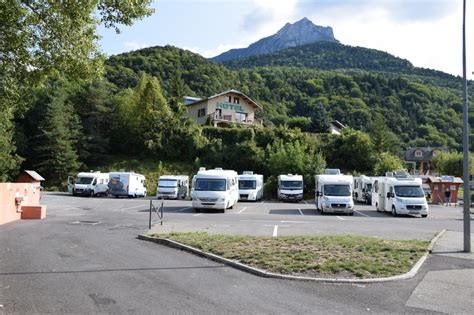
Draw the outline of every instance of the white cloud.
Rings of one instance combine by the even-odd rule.
[[[353,6],[342,5],[342,6],[328,8],[323,11],[317,11],[308,17],[319,24],[332,26],[336,37],[341,43],[356,46],[378,49],[408,60],[416,66],[439,70],[457,75],[462,75],[461,42],[462,11],[461,2],[455,3],[442,15],[438,14],[430,19],[407,19],[393,18],[392,6],[386,6],[382,4],[369,7],[363,6],[358,9]],[[471,39],[468,49],[474,47],[474,43]],[[474,65],[474,62],[468,62],[468,69],[474,69],[469,65]],[[468,16],[468,21],[472,20]],[[466,71],[471,74],[471,70]]]
[[[125,41],[123,45],[129,50],[137,50],[151,46],[148,44],[143,42],[131,41]]]

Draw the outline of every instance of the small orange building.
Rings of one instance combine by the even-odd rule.
[[[41,193],[41,183],[44,179],[39,174],[34,171],[22,171],[18,178],[16,183],[0,183],[0,224],[6,223],[20,219],[43,219],[46,215],[46,205],[40,205]]]
[[[426,183],[430,186],[431,190],[431,194],[432,202],[441,204],[444,203],[445,197],[445,193],[446,189],[449,189],[451,196],[450,203],[457,203],[458,199],[458,192],[459,186],[463,185],[463,181],[460,177],[446,176],[437,177],[429,176],[427,179]]]

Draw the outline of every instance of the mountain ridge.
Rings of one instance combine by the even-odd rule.
[[[257,55],[261,55],[275,52],[286,48],[298,46],[321,41],[339,42],[334,36],[333,29],[329,26],[324,27],[316,25],[306,17],[292,24],[287,22],[277,33],[261,39],[251,44],[245,48],[232,49],[210,59],[212,62],[220,62]]]

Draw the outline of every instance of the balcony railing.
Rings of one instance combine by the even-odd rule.
[[[221,122],[226,123],[234,123],[248,125],[261,125],[264,123],[260,120],[258,119],[243,119],[245,120],[239,119],[232,119],[232,115],[221,115],[217,112],[214,112],[209,115],[212,121],[217,123]]]

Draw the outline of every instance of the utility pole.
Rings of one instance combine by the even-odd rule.
[[[463,27],[462,31],[463,67],[463,80],[464,89],[463,94],[464,98],[463,109],[463,184],[464,192],[463,196],[464,228],[464,252],[471,252],[470,229],[470,207],[471,199],[470,192],[469,169],[469,144],[468,127],[469,129],[468,120],[468,98],[467,87],[466,64],[466,0],[463,0]]]

